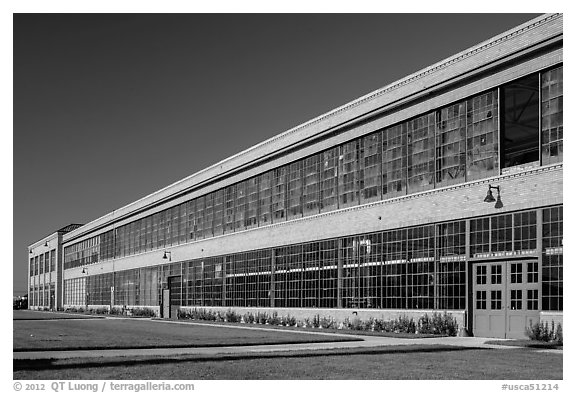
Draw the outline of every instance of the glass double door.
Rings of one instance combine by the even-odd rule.
[[[539,317],[538,264],[537,259],[527,261],[505,261],[478,263],[473,266],[473,331],[475,336],[484,337],[511,338],[521,339],[526,337],[526,329],[533,323],[538,322]]]

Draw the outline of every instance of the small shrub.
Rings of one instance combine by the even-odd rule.
[[[228,309],[225,314],[224,319],[225,321],[230,322],[240,322],[241,318],[241,315],[238,314],[234,311],[230,309]]]
[[[251,324],[255,323],[255,317],[251,312],[247,312],[249,313],[244,314],[243,318],[245,323],[249,323]]]
[[[277,312],[273,312],[273,314],[272,315],[267,317],[266,322],[266,324],[273,325],[279,325],[280,323],[280,319]]]
[[[312,318],[311,325],[311,326],[315,328],[319,328],[321,325],[320,320],[320,316],[321,315],[317,314]]]
[[[322,317],[320,321],[320,327],[326,329],[335,328],[336,324],[336,322],[333,318],[329,317]]]
[[[135,316],[148,317],[152,317],[156,316],[156,314],[154,310],[146,307],[142,308],[134,308],[132,311],[132,315]]]
[[[288,314],[289,315],[285,318],[285,322],[286,326],[296,326],[297,322],[295,317],[291,316]]]

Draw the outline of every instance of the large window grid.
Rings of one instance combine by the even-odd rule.
[[[268,225],[273,222],[272,217],[272,181],[273,177],[271,171],[266,172],[259,176],[258,185],[259,183],[258,202],[258,221],[260,226]]]
[[[320,204],[321,212],[325,212],[338,209],[338,195],[337,188],[339,152],[338,146],[321,153],[322,159],[320,174],[321,172]]]
[[[246,181],[246,191],[247,195],[246,200],[246,208],[245,227],[246,229],[253,228],[258,226],[258,201],[259,203],[258,194],[258,177],[254,177]]]
[[[320,177],[320,154],[316,154],[304,160],[303,175],[304,184],[303,185],[303,215],[305,216],[317,214],[320,212],[320,184],[321,186]]]
[[[237,184],[236,187],[235,208],[234,211],[235,222],[234,231],[236,232],[241,231],[245,229],[245,222],[247,206],[247,181],[244,181]]]
[[[362,182],[359,161],[359,144],[360,140],[356,139],[341,146],[340,151],[338,171],[338,184],[339,208],[343,208],[359,204],[359,199],[360,183]]]
[[[542,287],[542,310],[547,311],[563,311],[563,206],[548,208],[543,210],[543,229],[542,240],[543,244]]]
[[[135,254],[180,243],[282,221],[316,213],[423,190],[497,175],[499,170],[499,89],[494,89],[365,136],[361,137],[209,194],[122,226],[117,229],[66,247],[64,254],[64,268],[77,267],[103,260]],[[535,74],[540,78],[542,141],[540,150],[542,164],[557,162],[562,160],[562,67]],[[270,200],[266,193],[260,199],[258,187],[253,186],[267,175],[273,178],[269,188],[260,187],[262,191],[270,190]],[[220,210],[218,192],[223,193],[224,205]],[[272,212],[269,220],[266,211]],[[181,219],[187,215],[189,220]]]
[[[469,181],[497,175],[499,168],[498,135],[498,92],[495,90],[480,95],[467,100],[467,173],[466,180]]]
[[[542,165],[550,164],[558,162],[562,162],[563,158],[563,66],[543,73],[541,74],[541,128],[542,132],[541,136],[542,146]]]
[[[382,193],[384,198],[390,198],[406,194],[407,164],[407,123],[403,123],[389,128],[383,131],[383,188]]]
[[[408,193],[420,192],[434,188],[434,171],[435,149],[435,114],[431,113],[408,121],[408,130],[407,136],[408,140],[407,165],[407,173]]]
[[[437,296],[438,303],[437,308],[444,309],[464,309],[466,298],[466,259],[465,240],[466,234],[465,228],[466,224],[464,220],[442,224],[437,224],[436,229],[437,233],[436,242],[438,266],[437,271]]]
[[[360,178],[364,180],[360,187],[360,203],[367,203],[382,199],[382,132],[376,132],[361,139],[361,158],[360,165],[361,173]]]
[[[287,216],[288,220],[302,217],[302,203],[303,181],[302,173],[303,161],[298,161],[288,165],[288,171]]]
[[[436,111],[436,187],[442,187],[460,183],[465,181],[466,163],[466,102],[461,102]]]

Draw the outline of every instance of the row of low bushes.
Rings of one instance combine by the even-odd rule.
[[[553,342],[559,345],[563,345],[563,335],[562,324],[555,325],[554,321],[551,322],[551,327],[549,328],[548,322],[540,322],[533,325],[531,320],[530,326],[527,330],[528,337],[532,340],[546,342]]]
[[[269,314],[265,312],[239,314],[230,309],[225,312],[194,308],[195,309],[179,309],[178,314],[178,319],[184,319],[239,323],[260,324],[282,326],[327,329],[339,329],[367,331],[421,334],[428,334],[456,336],[458,329],[458,324],[452,316],[446,313],[434,313],[430,316],[426,314],[417,320],[403,316],[393,320],[386,320],[375,318],[364,320],[357,318],[352,319],[346,318],[341,323],[331,317],[323,317],[318,314],[311,318],[306,318],[299,320],[292,316],[279,316],[277,312]]]
[[[140,308],[136,308],[114,307],[111,310],[107,307],[93,307],[86,309],[82,307],[70,307],[65,309],[65,312],[80,313],[86,313],[101,315],[105,314],[114,315],[126,315],[144,317],[155,317],[156,313],[153,309],[144,307]]]

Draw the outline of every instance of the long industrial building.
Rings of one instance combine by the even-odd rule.
[[[541,321],[561,323],[563,307],[563,15],[548,13],[289,130],[84,225],[72,224],[28,246],[30,309],[102,308],[148,308],[165,318],[175,318],[179,309],[204,308],[240,311],[277,311],[279,315],[394,318],[400,315],[416,317],[436,311],[450,313],[469,334],[490,337],[524,337],[527,325]]]

